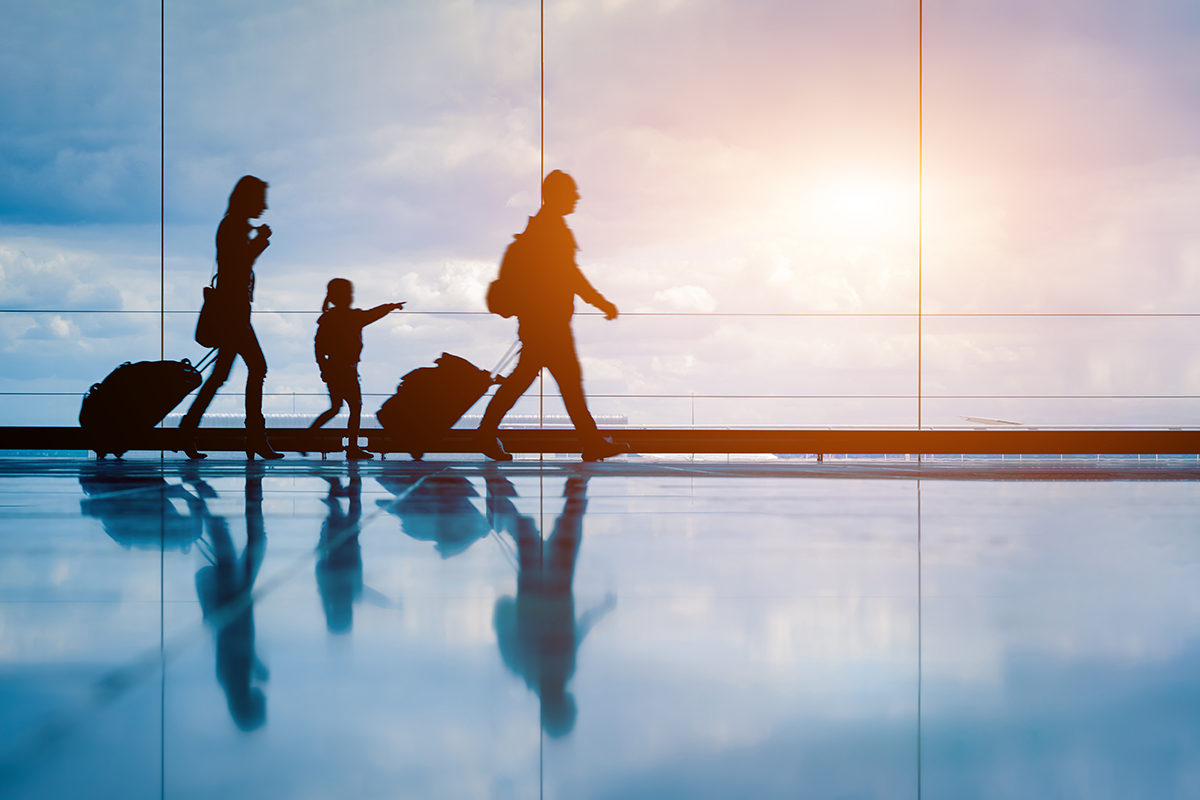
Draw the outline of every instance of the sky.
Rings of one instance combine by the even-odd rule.
[[[1199,317],[973,317],[978,314],[1198,313],[1200,302],[1200,8],[1188,0],[1150,0],[1135,6],[1110,0],[927,0],[922,27],[913,1],[546,0],[544,169],[566,169],[583,195],[572,224],[585,273],[624,313],[616,322],[580,315],[574,323],[594,414],[625,414],[633,425],[916,425],[919,373],[923,425],[968,425],[967,415],[1037,425],[1200,425],[1196,399],[1075,399],[1093,395],[1200,396]],[[483,293],[507,244],[537,209],[542,130],[539,115],[539,5],[531,2],[173,2],[114,2],[5,3],[0,41],[0,416],[8,424],[73,425],[81,393],[122,361],[203,356],[191,337],[202,289],[213,271],[213,236],[235,180],[246,173],[268,180],[272,245],[259,261],[255,322],[269,365],[267,411],[317,413],[325,406],[310,344],[327,280],[352,279],[358,307],[405,300],[408,307],[365,330],[363,391],[386,395],[401,375],[449,350],[490,368],[515,337],[515,323],[483,313]],[[241,365],[212,411],[238,411]],[[868,394],[882,399],[795,399]],[[516,411],[537,410],[533,394]]]

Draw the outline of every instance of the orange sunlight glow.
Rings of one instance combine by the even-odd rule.
[[[832,233],[843,236],[869,238],[893,233],[908,221],[900,193],[895,186],[883,180],[872,178],[848,177],[832,181],[819,191],[819,217]]]

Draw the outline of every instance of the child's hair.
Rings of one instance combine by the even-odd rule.
[[[352,283],[348,280],[340,278],[334,278],[328,282],[326,295],[322,305],[322,314],[335,305],[333,301],[334,298],[347,298],[347,302],[352,293]]]

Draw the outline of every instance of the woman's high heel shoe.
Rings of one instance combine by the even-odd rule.
[[[248,431],[245,451],[248,459],[253,460],[255,454],[266,460],[275,460],[284,458],[284,454],[274,451],[270,445],[264,429],[256,431]]]
[[[188,424],[186,417],[180,427],[183,432],[180,450],[191,460],[200,460],[206,458],[208,454],[198,452],[195,445],[194,432],[197,426]]]

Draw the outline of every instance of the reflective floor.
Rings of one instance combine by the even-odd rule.
[[[275,463],[0,459],[0,796],[7,798],[1194,798],[1200,795],[1200,470],[1129,466],[1128,470],[876,467],[836,464],[613,463],[329,462],[291,458]]]

